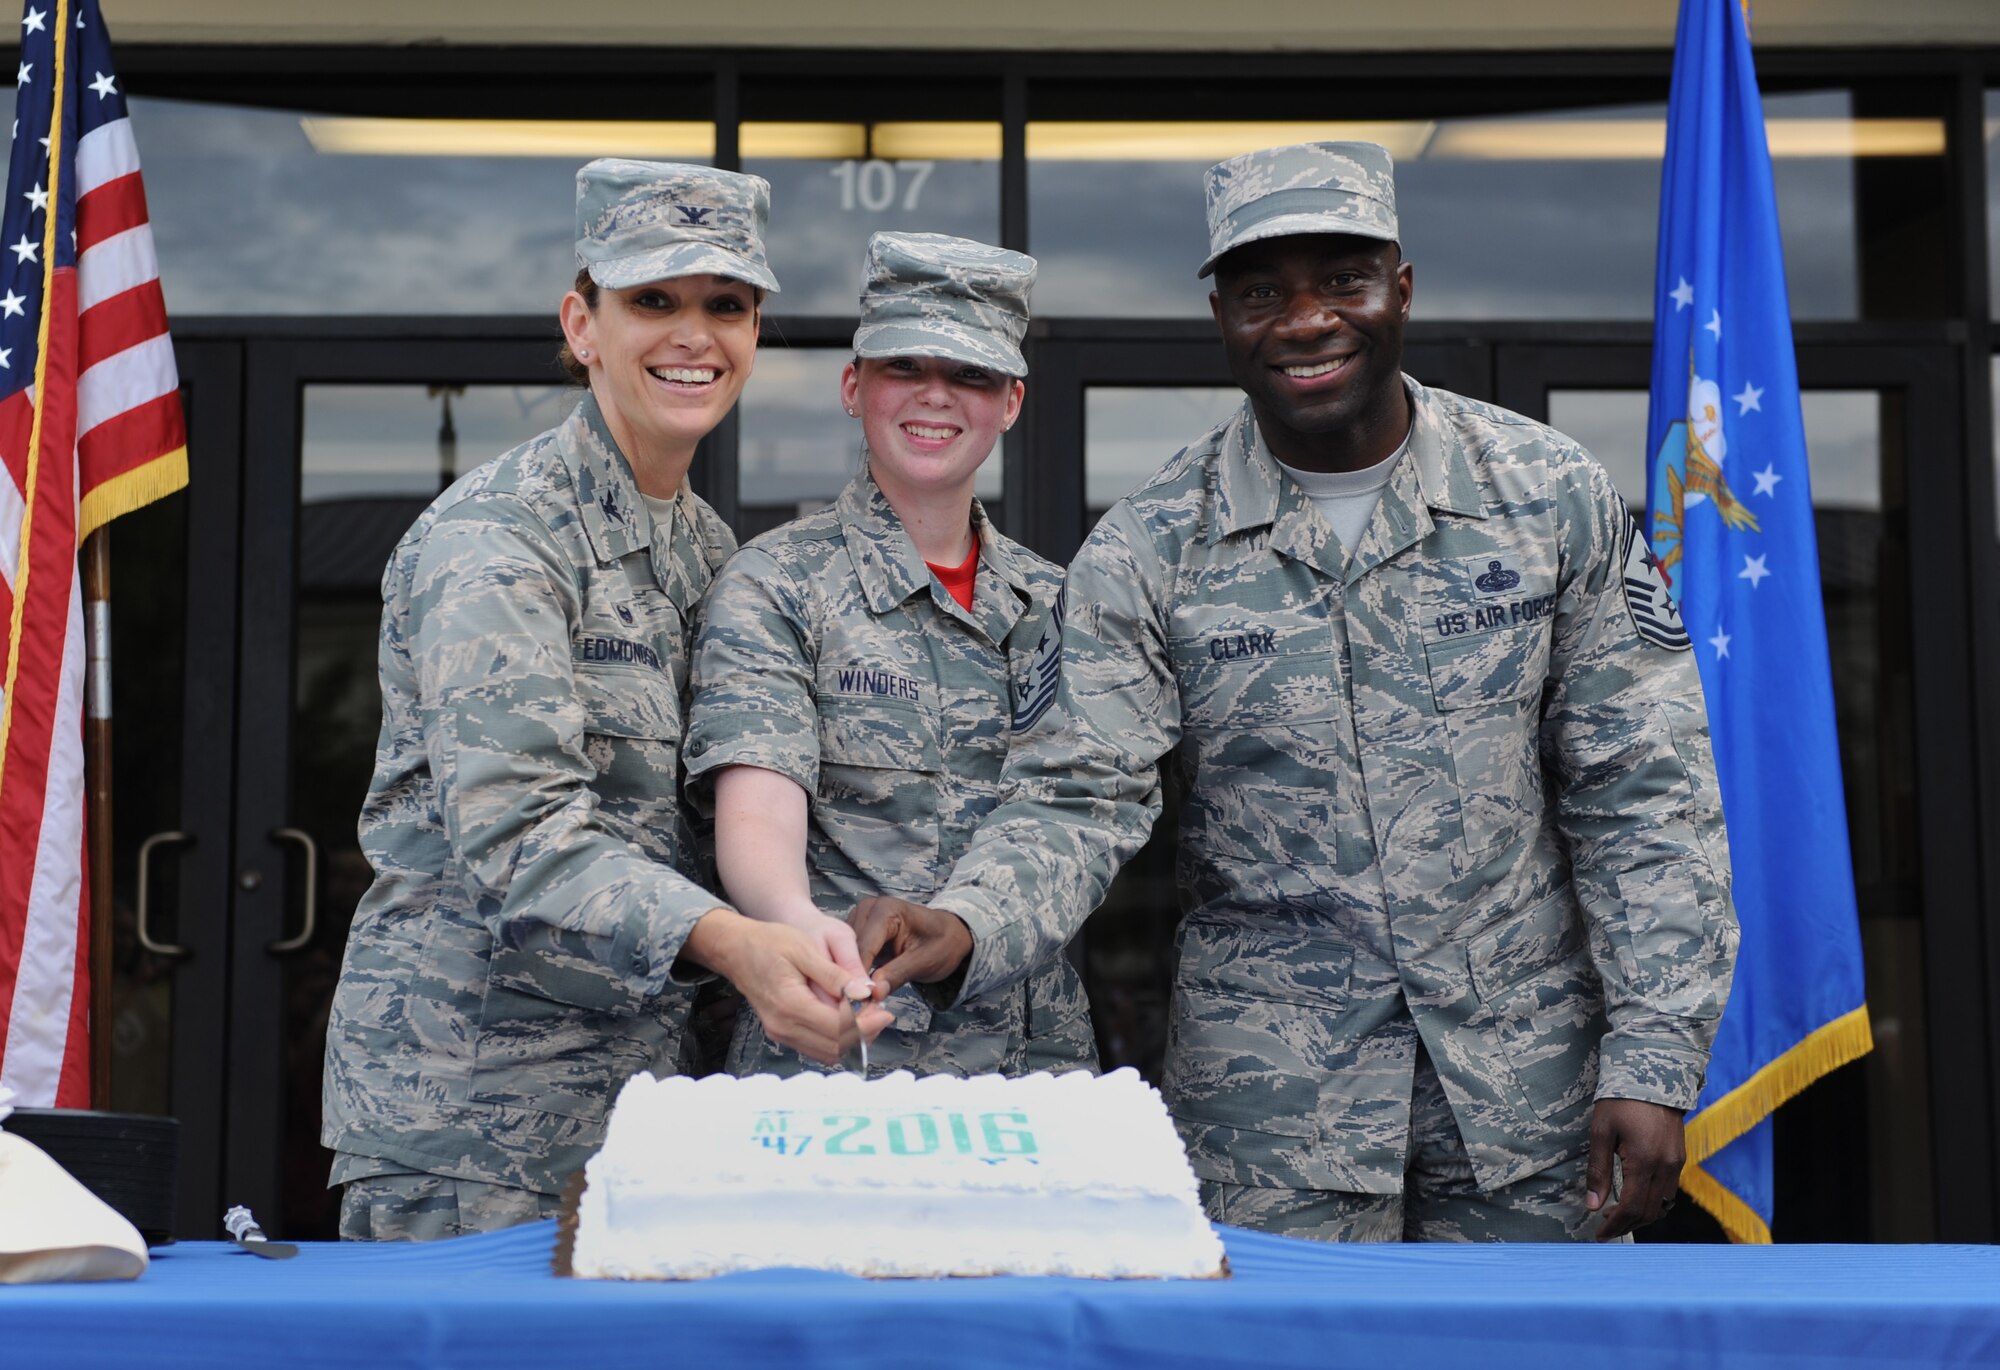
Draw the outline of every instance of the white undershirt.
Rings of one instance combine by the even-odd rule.
[[[655,527],[670,541],[675,508],[679,497],[678,491],[674,496],[663,499],[641,493],[641,497],[651,516]]]
[[[1389,457],[1374,465],[1357,471],[1318,472],[1303,470],[1278,462],[1282,470],[1300,487],[1334,531],[1344,554],[1343,565],[1354,555],[1397,463],[1408,449],[1408,436]]]

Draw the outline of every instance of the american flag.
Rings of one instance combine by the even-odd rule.
[[[24,12],[10,170],[0,221],[0,566],[5,656],[0,698],[0,1081],[24,1106],[88,1106],[88,905],[82,724],[85,641],[77,551],[82,538],[110,519],[186,485],[186,448],[177,377],[126,102],[97,0],[30,0]]]

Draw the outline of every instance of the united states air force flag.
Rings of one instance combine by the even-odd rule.
[[[1770,160],[1745,20],[1738,0],[1682,0],[1672,78],[1659,234],[1649,438],[1649,526],[1653,551],[1697,657],[1711,723],[1742,931],[1741,953],[1704,1091],[1688,1126],[1685,1188],[1739,1241],[1769,1241],[1772,1212],[1771,1110],[1810,1081],[1870,1049],[1858,930],[1805,443]]]

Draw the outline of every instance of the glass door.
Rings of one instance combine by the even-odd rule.
[[[246,469],[236,833],[228,1116],[224,1173],[233,1201],[250,1203],[272,1232],[303,1239],[334,1236],[338,1200],[325,1186],[330,1156],[318,1145],[322,1054],[327,1014],[355,907],[373,877],[356,839],[356,820],[373,768],[381,711],[376,659],[383,569],[397,541],[433,498],[463,473],[558,423],[577,398],[554,367],[555,340],[271,343],[253,347],[249,366],[250,440]]]
[[[1992,1181],[1985,1148],[1991,1074],[1984,1047],[1976,856],[1967,669],[1969,562],[1949,492],[1962,486],[1963,445],[1957,439],[1951,350],[1807,344],[1800,347],[1799,362],[1837,713],[1875,1051],[1809,1088],[1775,1115],[1779,1240],[1981,1240],[1967,1224],[1986,1211]],[[1650,348],[1642,345],[1547,345],[1497,348],[1500,402],[1573,435],[1603,461],[1635,510],[1643,507]],[[1939,1186],[1946,1176],[1958,1194],[1947,1204]]]

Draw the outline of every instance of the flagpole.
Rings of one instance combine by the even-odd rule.
[[[113,849],[109,527],[100,527],[86,538],[81,556],[86,638],[85,753],[90,941],[90,995],[91,1103],[96,1110],[111,1108],[113,1015]]]

